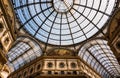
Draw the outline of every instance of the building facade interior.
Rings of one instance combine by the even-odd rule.
[[[67,77],[74,78],[120,78],[120,0],[0,0],[0,78],[69,78]]]

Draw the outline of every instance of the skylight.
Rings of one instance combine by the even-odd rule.
[[[12,0],[14,5],[14,8],[18,18],[21,23],[21,25],[19,28],[19,30],[24,29],[30,34],[34,37],[43,42],[46,43],[54,45],[71,45],[82,42],[83,41],[88,39],[97,33],[105,24],[108,20],[115,6],[116,0]]]
[[[42,51],[38,44],[34,41],[28,38],[23,37],[19,37],[18,39],[17,37],[16,45],[12,47],[12,48],[8,53],[7,55],[8,59],[7,65],[9,66],[12,72],[16,70],[25,65],[25,64],[30,62],[38,57],[40,57],[42,55]]]
[[[97,40],[93,40],[83,45],[81,49],[80,50],[78,55],[95,70],[104,78],[112,78],[109,76],[113,76],[115,77],[120,75],[120,66],[116,58],[110,48],[107,44],[107,41],[100,39],[95,39]]]

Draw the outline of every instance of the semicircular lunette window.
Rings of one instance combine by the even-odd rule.
[[[91,37],[97,33],[104,25],[107,21],[112,13],[113,10],[116,4],[115,4],[117,0],[12,0],[13,4],[14,4],[14,8],[18,18],[21,23],[21,25],[19,29],[24,29],[30,34],[34,37],[38,39],[43,42],[55,45],[70,45],[74,44],[79,43]]]

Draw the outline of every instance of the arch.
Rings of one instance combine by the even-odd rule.
[[[118,63],[116,58],[115,57],[113,53],[110,49],[111,48],[107,45],[107,41],[103,39],[102,39],[98,38],[100,39],[97,39],[93,40],[87,42],[89,43],[83,44],[83,45],[79,51],[78,57],[79,55],[80,57],[81,58],[86,62],[95,70],[104,78],[108,78],[110,76],[116,76],[120,74],[120,67]],[[107,73],[107,77],[103,74],[106,73]],[[102,68],[98,70],[97,68],[99,67]],[[102,72],[101,74],[101,70],[105,70]]]
[[[8,59],[7,65],[8,63],[8,65],[11,69],[13,71],[18,69],[31,61],[37,58],[38,56],[39,58],[42,54],[42,52],[41,48],[38,43],[31,39],[32,38],[27,37],[23,36],[25,37],[22,36],[18,38],[17,39],[14,45],[9,51],[7,55]]]

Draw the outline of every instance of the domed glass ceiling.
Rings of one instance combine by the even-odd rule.
[[[49,44],[58,45],[70,45],[74,44],[79,43],[91,37],[97,33],[104,25],[107,21],[112,13],[113,10],[115,6],[116,0],[12,0],[12,1],[14,5],[15,12],[16,12],[20,22],[21,22],[21,27],[20,25],[19,30],[22,29],[24,29],[30,34],[34,37],[41,41]]]

